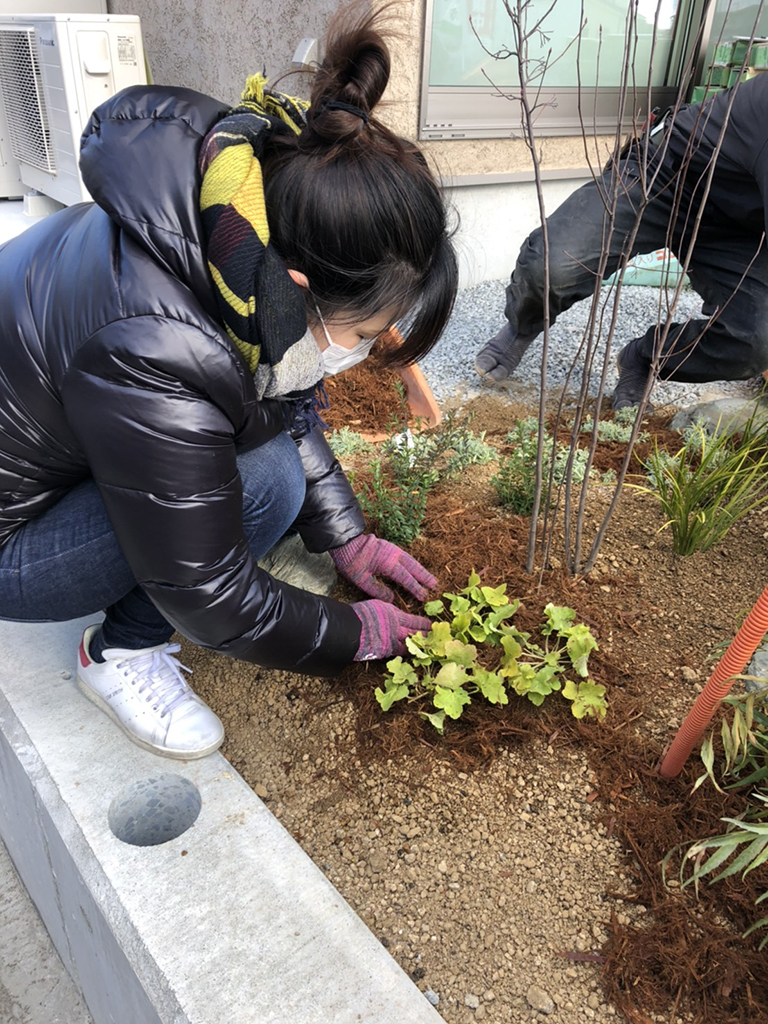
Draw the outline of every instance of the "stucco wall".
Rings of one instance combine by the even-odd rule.
[[[145,43],[154,80],[158,83],[194,88],[228,102],[236,102],[248,75],[265,69],[272,79],[289,69],[295,47],[302,37],[322,35],[329,16],[338,6],[337,0],[276,0],[245,3],[241,0],[109,0],[109,13],[137,14],[141,17]],[[306,94],[301,75],[293,75],[282,84],[285,91]]]

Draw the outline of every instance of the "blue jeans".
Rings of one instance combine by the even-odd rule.
[[[27,622],[64,621],[104,611],[103,646],[137,650],[168,642],[174,630],[136,582],[123,555],[96,485],[90,480],[73,488],[54,506],[16,531],[0,550],[0,619]],[[243,528],[253,557],[257,561],[286,533],[298,514],[304,500],[306,483],[300,456],[294,441],[284,432],[262,446],[238,457],[237,462],[243,489]]]

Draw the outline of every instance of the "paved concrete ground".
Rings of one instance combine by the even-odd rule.
[[[4,845],[0,841],[0,1023],[5,1024],[91,1024],[91,1018],[58,956],[38,914],[16,872]]]

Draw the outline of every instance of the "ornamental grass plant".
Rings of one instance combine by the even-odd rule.
[[[683,447],[672,456],[657,445],[644,464],[650,484],[639,489],[653,495],[660,501],[666,520],[663,528],[671,528],[675,553],[681,556],[708,550],[720,542],[735,522],[768,502],[768,421],[759,422],[754,414],[739,433],[728,433],[720,423],[711,435],[704,423],[696,422],[685,432]]]
[[[724,702],[731,714],[724,718],[721,729],[723,756],[719,782],[715,775],[715,746],[711,735],[702,743],[701,758],[705,771],[695,783],[695,789],[708,780],[718,789],[737,790],[746,794],[744,808],[738,816],[721,819],[728,827],[726,832],[702,839],[689,846],[681,865],[680,876],[683,887],[692,885],[698,895],[702,882],[710,884],[738,875],[743,879],[768,862],[768,691],[728,697]],[[745,937],[759,930],[768,928],[768,915],[752,923],[744,933]],[[756,906],[768,901],[768,888],[755,899]],[[768,945],[768,931],[758,944],[761,951]],[[665,871],[675,849],[666,856],[663,867]]]

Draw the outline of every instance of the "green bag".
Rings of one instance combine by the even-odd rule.
[[[667,249],[660,249],[648,254],[638,255],[628,263],[624,273],[623,284],[635,286],[668,287],[675,288],[683,273],[680,264],[676,257]],[[604,281],[604,285],[610,285],[616,283],[618,274],[614,274]],[[686,274],[683,281],[684,287],[690,284]]]

